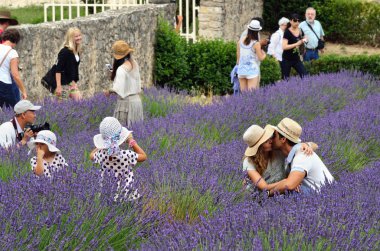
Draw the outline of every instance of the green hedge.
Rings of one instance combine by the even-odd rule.
[[[225,42],[221,40],[203,40],[194,44],[190,44],[188,48],[189,54],[190,75],[189,77],[192,81],[193,89],[202,93],[211,93],[219,95],[228,93],[232,91],[232,86],[230,82],[230,73],[234,66],[236,61],[236,44],[232,42]]]
[[[380,45],[380,31],[379,27],[380,13],[380,3],[361,0],[292,0],[285,1],[271,0],[266,0],[264,3],[263,19],[265,24],[264,29],[272,32],[278,29],[278,20],[283,16],[288,17],[293,13],[297,13],[304,19],[306,8],[310,6],[314,7],[317,12],[317,18],[322,24],[326,36],[325,37],[327,41],[339,42],[349,44],[357,44]]]
[[[178,91],[185,90],[189,92],[222,95],[233,92],[230,80],[230,73],[236,62],[236,43],[232,42],[226,42],[222,40],[202,40],[193,44],[191,43],[187,44],[184,38],[180,37],[166,21],[160,19],[157,34],[157,41],[155,47],[155,81],[156,85]],[[276,61],[272,58],[268,58],[262,62],[261,68],[262,76],[260,83],[261,86],[274,82],[280,78],[280,70]]]
[[[278,21],[281,17],[285,17],[289,18],[292,13],[296,13],[300,15],[301,18],[304,18],[306,8],[313,5],[313,3],[319,1],[305,0],[289,0],[285,1],[273,0],[265,0],[263,4],[263,9],[264,29],[272,32],[278,30],[279,26],[278,25]],[[319,12],[317,16],[319,19]]]
[[[359,44],[380,45],[380,31],[379,27],[380,21],[380,3],[358,0],[325,0],[315,6],[318,15],[317,16],[318,20],[322,22],[328,41],[341,42],[348,44],[359,43]]]
[[[155,83],[162,87],[166,87],[170,89],[181,90],[187,89],[188,85],[192,83],[187,78],[190,71],[190,67],[188,63],[188,55],[187,42],[175,32],[172,26],[167,22],[160,18],[158,30],[156,33],[155,56]]]
[[[312,75],[322,73],[337,72],[343,69],[351,70],[355,70],[368,73],[378,77],[380,76],[380,55],[374,55],[370,56],[362,55],[348,56],[330,55],[326,55],[328,56],[323,56],[319,59],[309,63],[305,63],[305,66],[308,72]]]

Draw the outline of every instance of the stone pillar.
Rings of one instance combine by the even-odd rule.
[[[209,39],[221,38],[227,40],[236,41],[251,19],[253,17],[262,17],[263,7],[263,0],[201,0],[198,18],[199,18],[199,37]]]

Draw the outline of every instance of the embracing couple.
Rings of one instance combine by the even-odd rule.
[[[244,184],[249,188],[264,190],[271,196],[276,193],[285,193],[285,191],[296,191],[304,193],[312,191],[319,191],[321,187],[327,183],[332,183],[334,179],[330,172],[319,157],[314,151],[318,146],[312,142],[306,143],[302,143],[300,138],[302,131],[301,126],[293,120],[285,117],[277,126],[266,125],[264,129],[257,125],[253,125],[247,129],[242,138],[248,146],[245,152],[243,164],[243,170],[247,171],[247,176],[245,179]]]

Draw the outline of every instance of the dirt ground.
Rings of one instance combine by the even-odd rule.
[[[330,54],[347,55],[357,55],[361,54],[368,55],[380,55],[380,50],[379,46],[378,48],[360,45],[352,45],[336,44],[327,42],[326,45],[325,50],[325,54]]]

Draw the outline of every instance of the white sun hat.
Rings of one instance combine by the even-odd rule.
[[[113,117],[107,117],[102,120],[99,127],[100,133],[100,134],[95,135],[93,139],[95,147],[99,149],[107,149],[112,146],[111,145],[114,141],[118,146],[122,144],[128,137],[132,132],[127,129],[128,128],[123,127],[117,119]]]
[[[259,21],[257,20],[252,20],[248,26],[246,27],[249,29],[255,31],[260,31],[262,28]]]
[[[48,130],[41,130],[37,135],[35,139],[30,140],[27,144],[31,151],[32,150],[35,148],[35,144],[38,143],[42,143],[47,145],[50,152],[53,152],[60,153],[60,151],[56,146],[56,140],[57,142],[56,136],[52,131]]]

